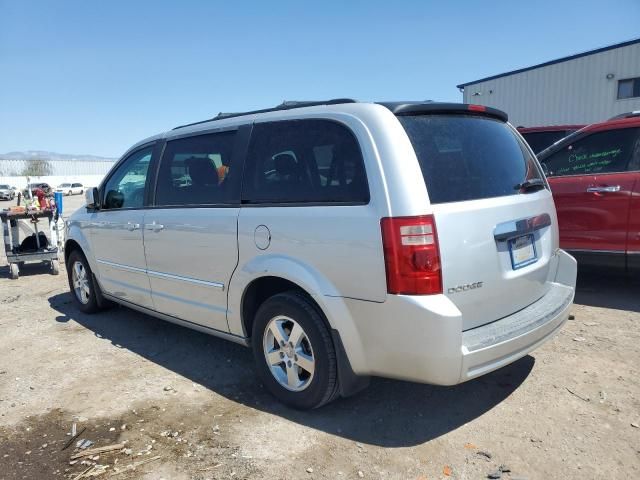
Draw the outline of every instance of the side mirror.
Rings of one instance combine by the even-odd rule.
[[[100,209],[100,202],[98,189],[96,187],[87,189],[85,193],[86,205],[87,208],[96,209]]]

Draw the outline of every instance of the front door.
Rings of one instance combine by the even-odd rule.
[[[149,282],[146,272],[146,264],[143,240],[144,204],[147,176],[154,146],[148,146],[135,151],[117,167],[107,180],[101,193],[102,197],[101,208],[92,215],[90,237],[98,266],[97,276],[104,292],[125,301],[148,308],[153,308]]]
[[[545,160],[558,214],[561,247],[572,251],[587,251],[606,254],[618,254],[623,262],[627,239],[631,198],[635,179],[627,170],[633,154],[638,133],[636,128],[600,131],[586,135],[565,146]]]
[[[240,136],[235,129],[168,141],[159,168],[153,208],[147,211],[144,221],[144,233],[148,272],[155,309],[165,314],[217,330],[228,331],[226,316],[227,310],[227,290],[229,281],[238,261],[237,232],[237,220],[239,212],[239,185],[242,172],[241,159],[236,159],[241,148],[238,143]]]

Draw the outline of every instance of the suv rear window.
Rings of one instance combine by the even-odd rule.
[[[420,116],[399,116],[398,118],[408,135],[417,156],[428,191],[431,204],[472,200],[519,194],[517,184],[542,176],[534,158],[506,123],[494,119],[469,115],[422,115]]]

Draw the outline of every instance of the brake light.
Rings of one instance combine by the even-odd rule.
[[[386,217],[381,220],[381,226],[386,272],[388,293],[413,295],[436,294],[442,293],[442,282],[440,256],[435,221],[433,215],[409,217]]]
[[[482,105],[469,104],[468,106],[468,110],[473,111],[484,112],[486,111],[486,107]]]

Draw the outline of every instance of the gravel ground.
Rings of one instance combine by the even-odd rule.
[[[255,377],[250,350],[119,307],[93,316],[83,315],[73,306],[64,271],[56,278],[40,266],[26,266],[17,281],[9,280],[6,266],[0,269],[0,479],[76,478],[82,472],[101,478],[139,479],[288,478],[319,479],[351,478],[414,479],[482,479],[493,472],[505,479],[640,479],[640,333],[640,281],[596,272],[581,273],[573,318],[554,340],[514,364],[464,385],[444,388],[375,378],[367,390],[313,412],[297,412],[282,406],[269,395]],[[94,441],[92,448],[125,442],[124,448],[71,461],[77,442],[63,450],[74,422],[80,438]],[[67,212],[80,202],[80,198],[65,199]]]

